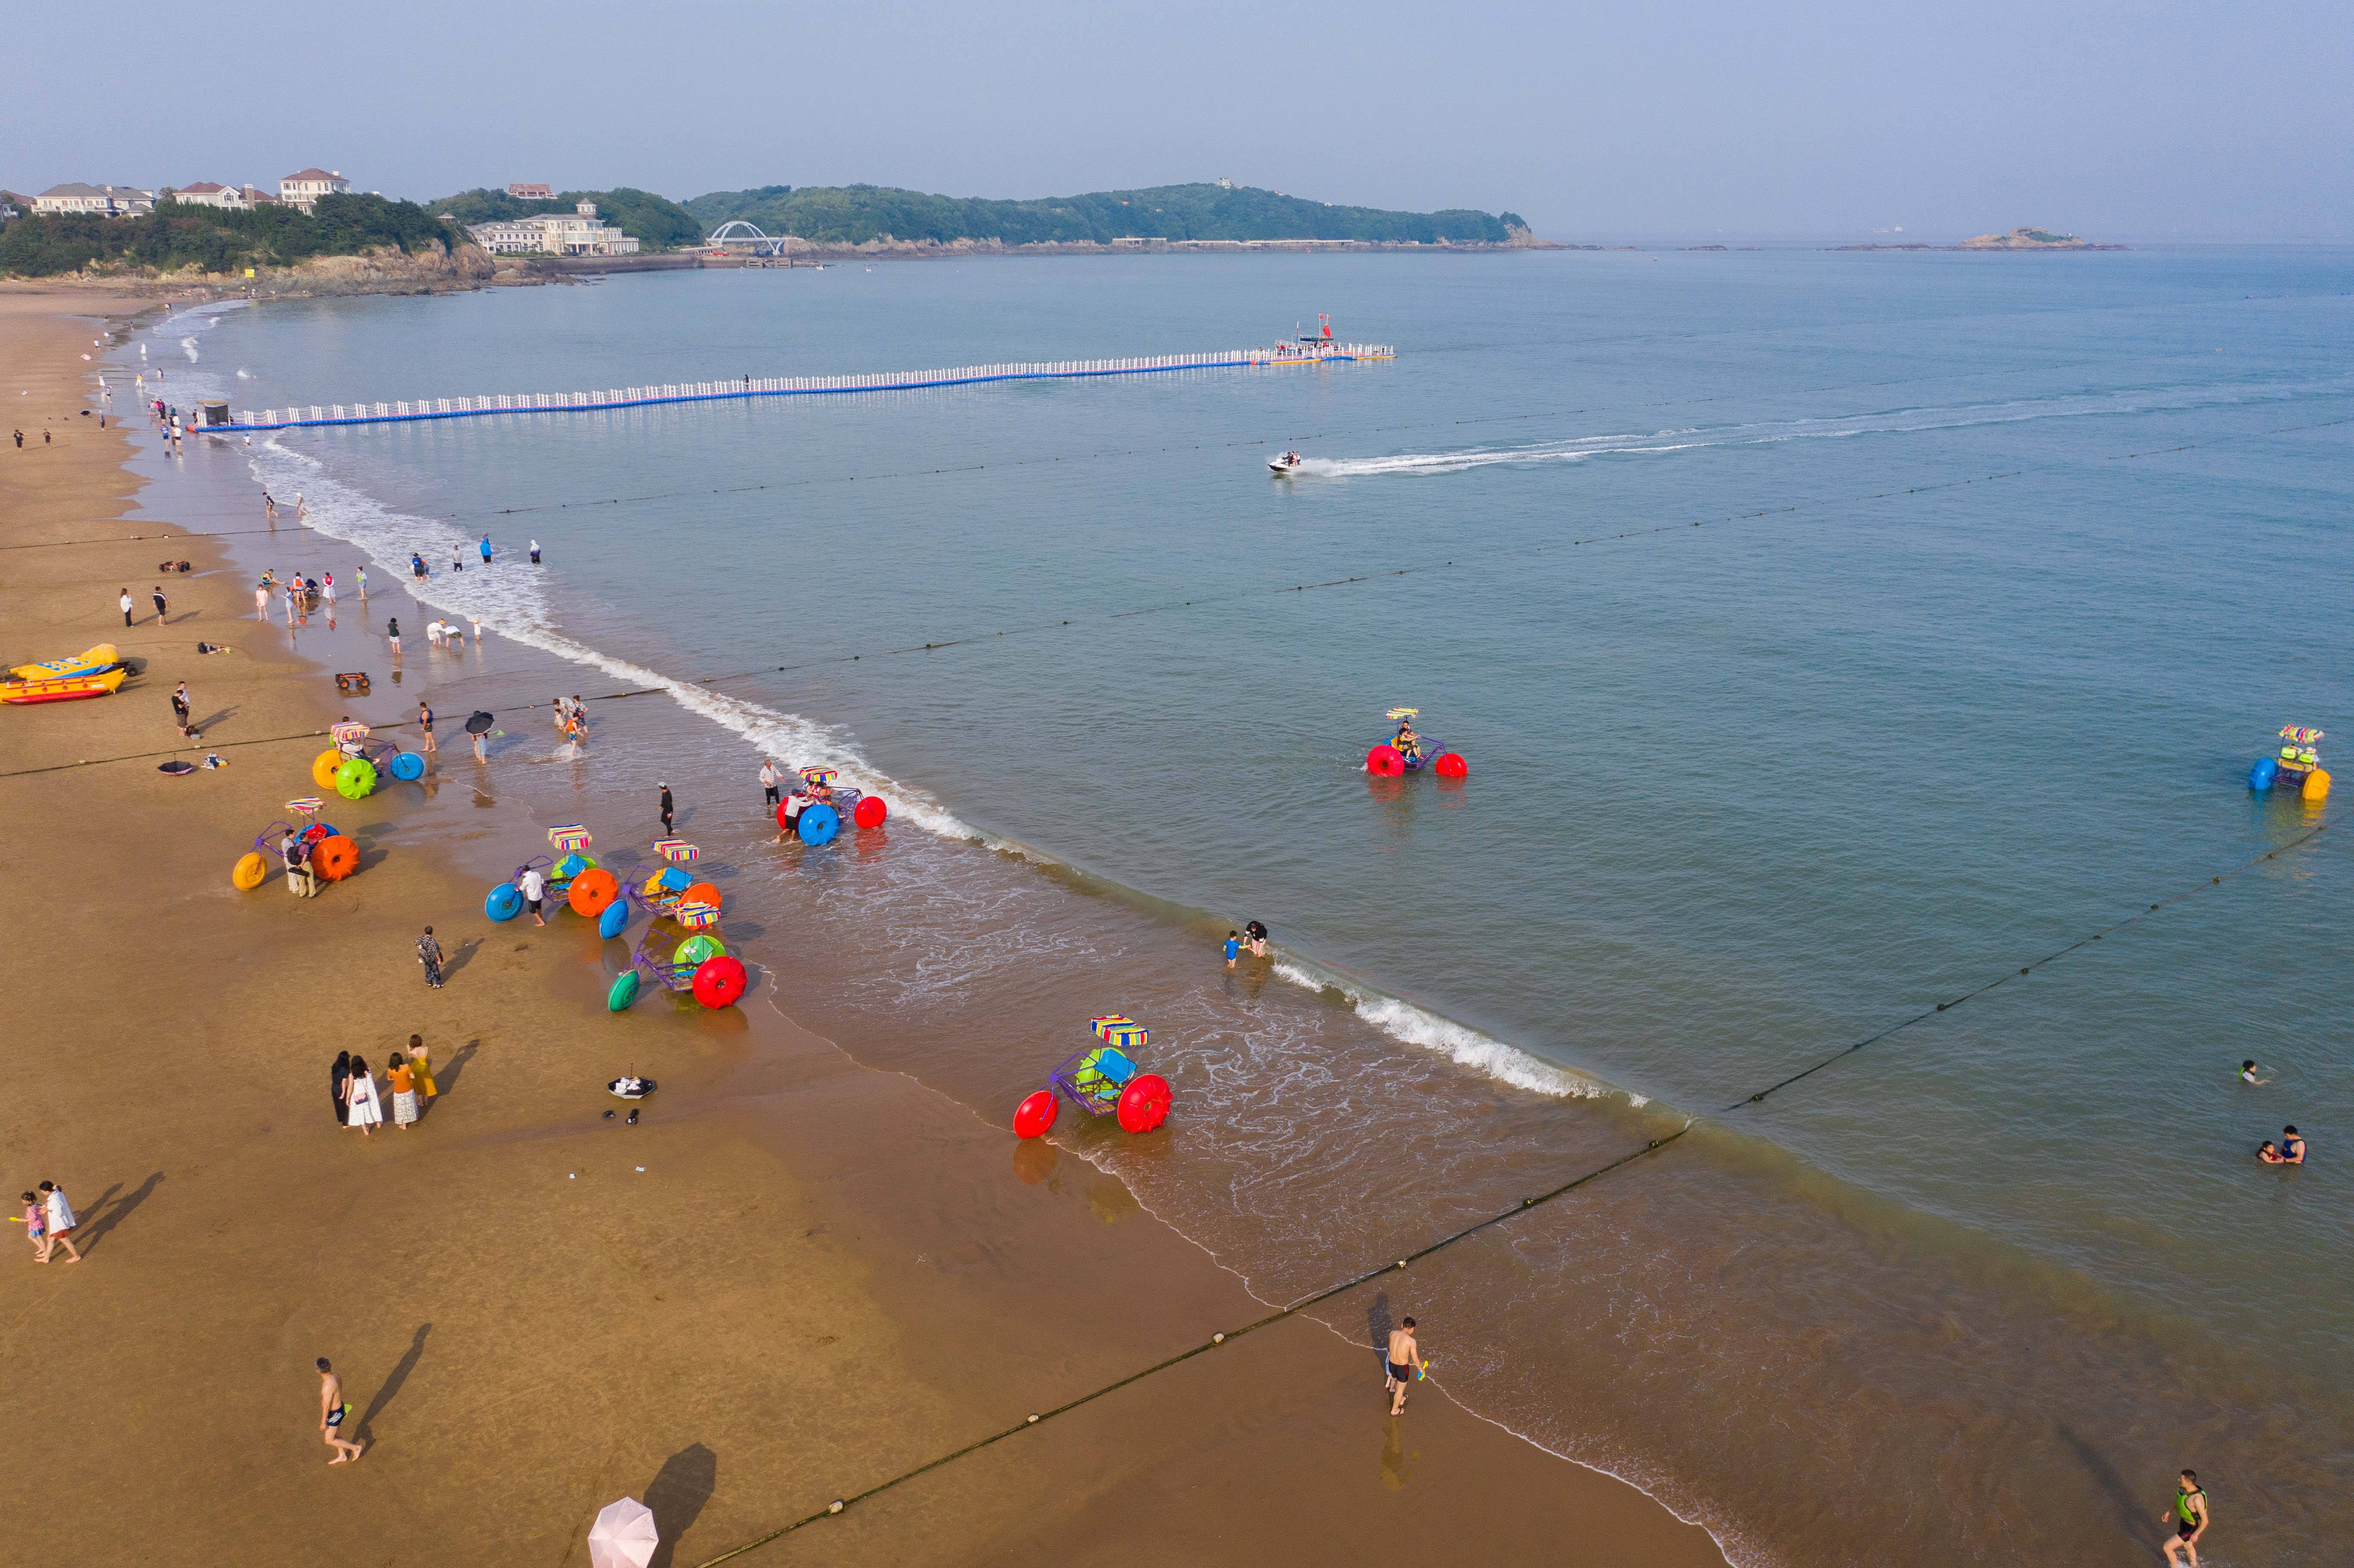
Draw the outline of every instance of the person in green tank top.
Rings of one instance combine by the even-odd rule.
[[[2185,1560],[2179,1553],[2187,1553],[2188,1563],[2194,1568],[2199,1562],[2197,1543],[2211,1520],[2206,1498],[2193,1470],[2186,1469],[2180,1472],[2176,1498],[2171,1508],[2161,1515],[2161,1519],[2174,1526],[2175,1535],[2163,1544],[2168,1563],[2179,1565]]]

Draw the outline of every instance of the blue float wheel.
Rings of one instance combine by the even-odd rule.
[[[420,755],[405,751],[395,755],[389,765],[389,772],[396,780],[415,781],[423,776],[425,769],[424,760]]]
[[[2269,789],[2274,784],[2278,771],[2278,764],[2273,758],[2265,757],[2257,759],[2251,769],[2247,782],[2252,789],[2260,790]]]
[[[636,969],[632,969],[619,975],[610,989],[607,1000],[608,1010],[616,1012],[627,1010],[637,998],[640,987],[640,978]]]
[[[803,810],[799,820],[797,832],[803,843],[813,846],[824,844],[836,837],[840,830],[840,818],[831,806],[820,803],[811,805]]]
[[[601,938],[610,939],[620,937],[628,927],[631,906],[626,900],[615,899],[599,917],[598,929]]]
[[[484,913],[493,921],[504,922],[513,918],[523,910],[524,899],[521,891],[511,884],[503,884],[492,889],[484,900]]]

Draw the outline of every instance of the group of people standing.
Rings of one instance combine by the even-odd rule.
[[[568,699],[559,695],[552,699],[555,726],[562,736],[577,749],[587,738],[588,725],[584,699],[576,694]]]
[[[51,1181],[42,1181],[37,1190],[21,1194],[25,1206],[23,1220],[35,1251],[35,1262],[45,1264],[50,1261],[56,1249],[63,1248],[69,1263],[82,1260],[70,1234],[79,1223],[63,1190]]]
[[[338,1125],[371,1135],[374,1128],[385,1124],[384,1094],[378,1090],[375,1074],[364,1058],[341,1051],[331,1067],[331,1104]],[[420,1119],[422,1103],[440,1093],[431,1072],[429,1049],[419,1034],[410,1035],[406,1052],[397,1050],[389,1055],[386,1077],[389,1091],[393,1126],[402,1129]]]

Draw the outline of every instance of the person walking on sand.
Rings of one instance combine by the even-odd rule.
[[[295,502],[295,514],[298,521],[307,519],[307,508],[302,493],[298,493]]]
[[[542,915],[542,907],[546,891],[546,880],[536,864],[525,867],[516,884],[523,895],[525,906],[537,926],[545,927],[546,922]]]
[[[46,1245],[52,1256],[57,1248],[64,1247],[69,1262],[81,1261],[80,1255],[69,1235],[78,1222],[62,1189],[53,1181],[44,1181],[38,1185],[44,1210]]]
[[[421,736],[420,750],[426,758],[429,768],[438,752],[434,735],[432,711],[424,701],[420,700],[418,715]]]
[[[1384,1388],[1393,1393],[1392,1416],[1401,1415],[1406,1401],[1407,1389],[1418,1371],[1427,1371],[1420,1353],[1416,1333],[1416,1319],[1409,1316],[1401,1319],[1401,1326],[1389,1333],[1386,1358]]]
[[[658,811],[665,837],[673,835],[673,821],[674,806],[673,794],[667,783],[659,783],[660,793]]]
[[[340,1436],[341,1429],[351,1415],[350,1407],[345,1399],[340,1378],[333,1372],[328,1358],[316,1358],[315,1366],[321,1377],[319,1429],[323,1441],[337,1456],[327,1463],[332,1466],[355,1460],[362,1455],[364,1444],[347,1440]]]
[[[475,760],[481,764],[487,764],[486,744],[486,732],[476,732],[472,735],[472,749]]]
[[[419,1101],[414,1073],[401,1053],[396,1051],[390,1055],[387,1075],[393,1096],[393,1124],[401,1131],[419,1118]]]
[[[164,624],[168,614],[168,605],[166,598],[159,584],[152,589],[152,599],[156,609],[156,618],[158,625]]]
[[[780,786],[781,775],[773,759],[765,759],[758,776],[764,791],[764,805],[774,810],[780,802]]]
[[[429,1049],[419,1035],[412,1033],[408,1044],[408,1064],[413,1073],[420,1100],[429,1100],[438,1096],[439,1090],[431,1071]]]
[[[254,592],[257,608],[257,617],[265,620],[269,619],[270,590],[266,583],[256,586]],[[127,603],[128,596],[126,589],[125,598]]]
[[[351,1053],[347,1050],[339,1052],[337,1058],[331,1065],[331,1109],[338,1127],[346,1125],[345,1097],[345,1086],[350,1075]]]
[[[125,586],[121,591],[120,605],[125,628],[129,630],[133,624],[134,599]]]
[[[355,577],[357,598],[364,603],[368,599],[366,570],[362,567],[356,570]]]
[[[432,927],[425,927],[416,945],[420,963],[424,967],[429,989],[442,988],[441,965],[444,960],[442,950],[434,935]]]
[[[46,1236],[46,1210],[36,1192],[28,1191],[20,1194],[25,1204],[23,1220],[35,1252],[35,1262],[46,1264],[48,1260],[48,1248]]]
[[[262,493],[265,509],[265,520],[274,522],[278,517],[278,508],[274,499],[265,488]]]
[[[345,1085],[346,1125],[362,1129],[364,1137],[372,1136],[373,1128],[383,1123],[382,1105],[372,1074],[362,1056],[354,1055],[350,1065],[351,1070]]]
[[[323,573],[322,590],[324,602],[331,607],[337,603],[337,593],[332,571]]]
[[[2205,1493],[2198,1482],[2195,1471],[2186,1468],[2179,1473],[2177,1494],[2171,1507],[2161,1514],[2161,1520],[2174,1525],[2174,1535],[2164,1542],[2163,1549],[2168,1563],[2179,1566],[2184,1560],[2180,1553],[2187,1553],[2188,1563],[2195,1568],[2200,1557],[2195,1545],[2211,1520]]]

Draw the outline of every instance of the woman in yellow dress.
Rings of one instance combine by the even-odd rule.
[[[429,1049],[417,1033],[409,1037],[407,1054],[416,1086],[416,1091],[421,1099],[430,1099],[438,1095],[438,1087],[432,1075],[429,1056]]]

